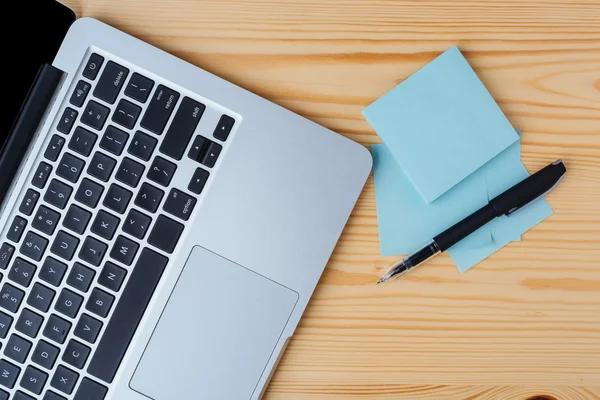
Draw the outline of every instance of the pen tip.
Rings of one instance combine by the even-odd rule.
[[[377,285],[385,281],[384,278],[382,278],[380,279],[376,282]]]

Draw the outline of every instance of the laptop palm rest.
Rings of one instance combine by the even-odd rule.
[[[190,393],[197,393],[197,399],[228,399],[237,400],[250,398],[279,340],[298,299],[297,293],[281,285],[200,247],[195,247],[192,251],[133,376],[130,383],[132,389],[154,400],[190,399]]]

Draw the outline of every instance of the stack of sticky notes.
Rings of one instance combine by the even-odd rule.
[[[387,256],[411,253],[430,241],[433,237],[485,205],[493,198],[529,175],[520,158],[520,137],[458,49],[454,47],[448,50],[365,109],[362,113],[384,143],[372,146],[377,212],[380,238],[381,254]],[[450,255],[461,271],[465,271],[512,241],[519,241],[522,234],[552,214],[552,210],[544,199],[540,200],[509,217],[498,218],[472,234],[449,250]]]

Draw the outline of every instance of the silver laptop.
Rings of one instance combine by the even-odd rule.
[[[372,159],[366,148],[209,73],[93,19],[80,19],[70,27],[51,63],[41,68],[2,150],[2,207],[0,217],[0,399],[31,400],[116,400],[259,399],[297,325],[370,172]],[[63,7],[49,0],[47,7]]]

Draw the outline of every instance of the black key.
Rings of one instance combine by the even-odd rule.
[[[63,397],[58,395],[51,391],[47,391],[43,399],[41,400],[68,400]]]
[[[81,316],[74,330],[74,335],[92,344],[95,342],[99,334],[103,324],[99,321],[92,317],[84,313]]]
[[[79,234],[83,234],[88,224],[91,217],[91,213],[85,210],[80,207],[75,205],[70,205],[69,209],[63,222],[63,226]]]
[[[193,144],[188,153],[188,157],[194,160],[194,161],[198,161],[202,152],[203,155],[210,141],[202,136],[197,136],[194,140]]]
[[[63,361],[68,364],[79,369],[83,368],[91,351],[90,348],[74,340],[70,340],[62,357]]]
[[[61,365],[59,365],[56,370],[51,380],[50,385],[56,389],[66,394],[71,394],[78,379],[79,375],[71,370]]]
[[[1,388],[0,390],[0,400],[9,400],[9,394],[3,390]]]
[[[11,326],[13,321],[12,317],[2,312],[0,312],[0,338],[5,339]]]
[[[72,318],[76,316],[83,301],[83,298],[69,289],[63,289],[60,294],[58,298],[54,308],[58,311]]]
[[[1,307],[13,313],[17,311],[21,303],[24,296],[24,292],[19,289],[8,283],[5,283],[2,288],[0,292],[0,307]]]
[[[82,115],[81,120],[82,123],[93,128],[97,130],[102,130],[110,112],[110,109],[92,100],[87,104],[87,105]]]
[[[57,126],[57,130],[62,133],[68,135],[70,132],[78,116],[78,112],[71,108],[67,107],[64,111],[60,120]]]
[[[123,236],[118,236],[111,250],[110,257],[128,266],[132,264],[139,247],[137,243]]]
[[[125,220],[123,227],[123,231],[129,234],[138,239],[143,239],[151,222],[151,218],[140,212],[136,210],[131,209],[128,215]]]
[[[103,210],[100,210],[97,215],[91,227],[91,231],[108,240],[112,240],[115,232],[120,222],[120,219],[107,212]]]
[[[117,180],[135,188],[138,184],[143,174],[145,167],[129,158],[125,157],[121,163],[116,174],[116,178]]]
[[[13,256],[15,251],[15,247],[7,243],[2,243],[1,247],[0,248],[0,269],[6,269],[11,260]]]
[[[209,177],[209,172],[201,168],[197,168],[188,186],[188,190],[196,194],[201,194],[201,193],[205,186]]]
[[[177,104],[180,95],[175,91],[166,87],[163,85],[159,85],[153,95],[153,96],[141,122],[141,126],[149,131],[158,135],[162,134],[167,123],[173,111]]]
[[[45,251],[48,244],[48,240],[35,233],[30,231],[26,235],[20,249],[20,252],[36,261],[40,261]]]
[[[222,141],[226,141],[234,125],[235,120],[227,115],[222,115],[212,136]]]
[[[48,375],[40,370],[32,366],[28,366],[25,371],[23,376],[20,382],[20,386],[38,395],[41,394],[47,379]],[[25,399],[36,400],[31,397],[27,396]]]
[[[174,250],[184,229],[183,225],[163,215],[160,215],[157,220],[148,239],[148,243],[168,253],[172,253]]]
[[[17,257],[8,275],[9,279],[25,287],[28,287],[34,275],[36,270],[36,266],[21,258]]]
[[[57,287],[61,283],[67,269],[67,265],[57,260],[52,257],[47,257],[44,262],[39,274],[39,278]]]
[[[164,195],[163,191],[147,183],[143,183],[141,187],[135,200],[135,205],[136,205],[152,213],[153,213],[157,210],[162,199]]]
[[[115,297],[97,288],[94,288],[86,305],[86,309],[102,317],[106,317],[110,311]]]
[[[14,387],[15,383],[20,372],[20,368],[5,360],[1,358],[0,363],[0,371],[3,373],[0,373],[0,385],[10,389]]]
[[[110,262],[106,262],[105,265],[98,278],[98,283],[103,286],[108,288],[116,292],[120,290],[122,284],[126,276],[127,271]]]
[[[32,361],[41,366],[47,369],[52,369],[57,358],[60,350],[56,347],[43,340],[39,340],[37,345],[35,349],[32,354]]]
[[[13,334],[10,338],[4,350],[4,355],[15,361],[19,363],[24,363],[31,349],[32,345],[30,342],[17,335]]]
[[[104,190],[104,187],[86,178],[84,178],[80,184],[77,191],[75,195],[75,199],[91,208],[95,208],[97,205],[102,194]]]
[[[48,164],[44,162],[41,162],[38,167],[32,179],[32,185],[39,188],[44,188],[49,176],[52,171],[52,167]]]
[[[154,81],[143,76],[137,73],[134,73],[131,78],[125,90],[125,95],[134,99],[142,103],[146,102],[151,91],[154,85]]]
[[[79,243],[79,239],[61,230],[58,233],[51,247],[51,252],[69,261],[72,259],[77,247]]]
[[[84,161],[68,153],[65,153],[62,158],[57,169],[57,175],[66,179],[71,182],[76,183],[84,167],[85,163]],[[73,143],[72,139],[68,147],[71,147],[71,143]]]
[[[91,80],[95,80],[100,69],[104,61],[104,57],[101,56],[95,53],[93,53],[90,57],[86,66],[82,73],[84,77],[85,77]]]
[[[27,300],[27,304],[43,312],[47,312],[55,295],[54,291],[39,283],[35,283],[29,295]]]
[[[133,129],[138,119],[142,109],[138,106],[124,99],[121,99],[115,110],[113,114],[112,121],[129,129]]]
[[[109,392],[107,388],[93,381],[88,378],[84,378],[81,383],[75,395],[74,400],[104,400],[107,392]]]
[[[68,148],[84,156],[89,156],[92,150],[97,139],[97,135],[81,127],[76,127],[74,134],[69,143]],[[78,169],[81,170],[81,168]]]
[[[77,107],[81,107],[84,103],[91,88],[90,84],[82,80],[80,80],[77,84],[73,93],[70,99],[70,103]]]
[[[52,161],[56,161],[64,145],[65,139],[62,137],[57,135],[53,135],[44,153],[44,157]]]
[[[186,96],[182,101],[160,147],[160,152],[169,156],[177,160],[181,159],[202,116],[206,107],[202,104]]]
[[[113,126],[108,126],[102,139],[100,143],[100,147],[116,155],[121,155],[125,145],[129,137],[129,134]]]
[[[40,195],[39,193],[31,189],[28,189],[20,205],[19,210],[22,213],[28,216],[32,214],[39,199]]]
[[[37,314],[30,310],[26,308],[22,310],[20,315],[15,326],[16,330],[22,333],[31,338],[35,338],[40,329],[43,322],[43,317]]]
[[[109,61],[106,66],[100,78],[94,91],[94,96],[110,104],[114,104],[119,93],[129,73],[128,69],[112,61]]]
[[[195,206],[196,202],[195,198],[177,189],[172,189],[164,204],[163,209],[167,212],[183,220],[187,221],[189,218]]]
[[[49,318],[43,332],[44,336],[60,344],[64,343],[65,340],[69,332],[71,327],[71,323],[56,315],[52,314]]]
[[[32,222],[32,227],[39,230],[44,233],[50,236],[53,235],[55,229],[60,219],[60,214],[41,204]]]
[[[16,393],[15,391],[15,395],[13,399],[14,400],[37,400],[32,397],[28,395],[21,391],[17,391]]]
[[[108,383],[112,382],[123,357],[137,329],[139,323],[150,301],[168,262],[167,258],[145,247],[141,253],[125,288],[94,354],[87,370],[91,375]]]
[[[118,185],[112,184],[108,192],[103,201],[103,205],[112,210],[120,214],[123,214],[127,208],[133,194],[129,190],[125,189]]]
[[[175,164],[168,161],[161,157],[156,156],[152,164],[148,173],[148,179],[149,179],[165,187],[169,185],[177,168]]]
[[[95,273],[92,269],[88,268],[81,264],[76,262],[71,270],[68,278],[67,279],[67,284],[85,293],[88,291],[91,284],[95,275]]]
[[[19,242],[25,229],[27,225],[27,221],[23,218],[19,216],[15,216],[12,223],[9,228],[6,235],[8,239],[15,242]]]
[[[102,153],[96,152],[93,157],[87,170],[88,174],[97,178],[102,181],[107,182],[112,174],[116,164],[116,160]]]
[[[209,168],[213,168],[216,163],[219,156],[222,150],[222,147],[219,143],[211,142],[208,146],[206,151],[203,157],[198,161],[202,164]]]
[[[44,196],[44,200],[48,203],[60,209],[64,209],[71,195],[73,189],[69,186],[55,179],[53,179],[50,183],[49,187]]]
[[[151,158],[158,140],[140,131],[137,131],[133,138],[128,150],[129,153],[136,156],[145,161],[147,161]]]

